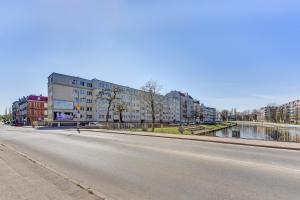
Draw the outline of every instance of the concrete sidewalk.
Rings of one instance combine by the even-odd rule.
[[[0,188],[0,199],[3,200],[69,200],[99,200],[101,199],[90,191],[62,176],[42,166],[36,162],[18,153],[4,145],[0,145],[0,175],[1,179]]]
[[[118,134],[123,134],[141,136],[156,137],[174,139],[179,139],[197,141],[211,142],[218,143],[229,144],[240,145],[249,146],[260,147],[269,148],[280,149],[293,150],[300,151],[300,143],[279,142],[275,141],[270,141],[252,140],[233,138],[224,138],[209,136],[186,135],[177,135],[173,134],[157,133],[143,132],[121,131],[114,130],[100,129],[81,129],[81,131],[94,132],[96,133],[99,132]]]

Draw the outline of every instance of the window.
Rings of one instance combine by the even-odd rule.
[[[87,83],[87,87],[93,88],[92,87],[92,83]]]
[[[88,103],[92,103],[92,99],[87,99],[86,102]]]
[[[92,119],[92,115],[87,115],[87,119]]]
[[[84,107],[80,107],[80,110],[83,111],[86,109]]]
[[[80,90],[80,94],[83,95],[85,95],[85,90]]]
[[[105,88],[110,89],[112,88],[112,85],[108,83],[105,83]]]
[[[80,85],[83,86],[85,86],[85,82],[84,81],[80,81]]]
[[[73,102],[79,103],[77,102],[79,101],[78,97],[74,97],[76,98],[73,98]]]
[[[78,90],[77,89],[73,89],[73,93],[76,94],[78,94]]]
[[[87,111],[92,111],[92,107],[87,107]]]
[[[100,82],[99,85],[100,88],[104,88],[104,83],[102,82]]]
[[[77,80],[73,80],[72,83],[73,85],[77,85]]]
[[[80,98],[80,102],[84,103],[86,99],[84,98]]]
[[[92,96],[92,92],[91,91],[87,91],[87,95],[90,96]]]

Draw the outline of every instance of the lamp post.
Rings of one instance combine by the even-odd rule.
[[[77,106],[76,108],[77,112],[76,114],[77,114],[76,118],[77,116],[77,132],[80,133],[80,93],[79,95],[80,90],[78,88],[78,92],[77,90],[78,93]]]

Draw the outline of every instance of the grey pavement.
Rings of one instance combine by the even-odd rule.
[[[261,147],[270,148],[284,149],[291,150],[296,150],[300,151],[300,143],[283,142],[273,141],[254,140],[237,138],[227,138],[217,137],[207,136],[191,135],[169,134],[163,133],[141,132],[119,130],[95,129],[81,129],[84,131],[98,133],[98,132],[107,133],[124,134],[140,136],[157,137],[175,139],[191,140],[198,141],[212,142],[216,143],[231,144],[249,146]]]
[[[69,200],[79,200],[83,199],[90,200],[103,200],[103,198],[90,193],[92,191],[87,188],[85,189],[73,182],[67,178],[60,175],[53,171],[46,168],[32,160],[18,153],[2,144],[0,147],[0,182],[1,180],[0,189],[0,199],[3,200]]]
[[[0,143],[9,146],[67,177],[92,189],[99,194],[103,194],[110,199],[139,200],[143,199],[148,200],[186,200],[275,200],[279,199],[286,200],[298,200],[300,195],[300,152],[296,151],[214,143],[151,137],[105,133],[100,132],[96,133],[83,131],[79,135],[75,131],[53,130],[40,130],[5,127],[0,127]]]

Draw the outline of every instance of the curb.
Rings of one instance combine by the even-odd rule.
[[[92,132],[99,133],[99,132],[115,134],[124,135],[131,135],[145,137],[154,137],[158,138],[175,139],[180,140],[195,141],[206,142],[223,144],[236,145],[243,146],[258,147],[265,148],[276,149],[287,150],[300,151],[300,146],[299,148],[293,147],[278,146],[270,145],[256,144],[252,144],[240,142],[222,141],[215,140],[211,140],[200,138],[186,138],[167,136],[147,134],[137,134],[126,132],[117,132],[104,130],[102,129],[99,131],[92,130],[86,129],[82,129],[82,131]]]

